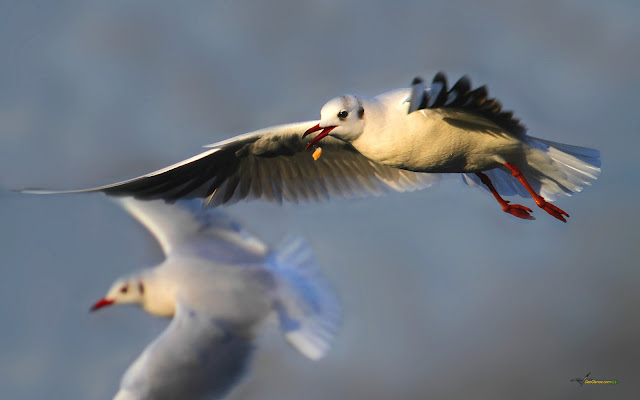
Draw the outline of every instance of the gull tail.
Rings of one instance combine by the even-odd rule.
[[[341,307],[336,294],[323,276],[314,258],[313,250],[304,239],[296,237],[285,241],[270,254],[268,265],[275,279],[275,303],[281,327],[288,343],[309,359],[316,360],[322,358],[328,351],[342,321]]]
[[[523,161],[517,165],[533,189],[548,201],[554,201],[560,196],[570,196],[574,193],[580,192],[584,187],[589,185],[600,175],[600,154],[598,150],[554,142],[529,136],[525,138],[529,147],[526,151]],[[524,187],[507,171],[500,169],[495,169],[485,172],[501,195],[519,195],[523,197],[530,197]],[[463,174],[463,180],[468,184],[481,187],[488,190],[475,174]]]

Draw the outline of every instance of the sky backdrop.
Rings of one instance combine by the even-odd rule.
[[[640,392],[640,301],[639,182],[640,113],[640,8],[635,0],[439,1],[125,1],[90,2],[2,1],[0,14],[0,185],[8,190],[27,187],[74,188],[104,184],[149,172],[202,151],[200,146],[271,125],[317,118],[324,101],[345,92],[372,96],[410,83],[416,74],[428,79],[441,69],[453,80],[467,73],[475,85],[488,84],[490,94],[516,113],[534,136],[601,150],[603,173],[593,186],[556,204],[572,216],[565,225],[535,207],[536,221],[520,220],[502,212],[490,193],[465,186],[457,174],[424,191],[357,200],[282,206],[255,202],[237,204],[225,210],[273,245],[289,232],[307,236],[344,302],[345,324],[330,355],[318,363],[309,362],[286,345],[275,326],[267,326],[251,374],[229,397],[234,400],[270,399],[606,399],[629,398]],[[161,251],[142,227],[102,195],[29,196],[0,191],[0,399],[111,399],[126,368],[167,324],[134,307],[117,307],[89,315],[88,309],[120,275],[161,261]],[[617,386],[579,385],[569,380],[589,373],[596,379],[618,379]]]

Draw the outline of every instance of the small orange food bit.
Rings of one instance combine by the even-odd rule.
[[[323,148],[319,147],[313,152],[312,156],[314,160],[318,160],[320,157],[322,153],[322,149]]]

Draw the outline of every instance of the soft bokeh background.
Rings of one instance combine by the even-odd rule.
[[[302,233],[313,242],[321,262],[340,291],[346,314],[344,327],[329,358],[312,364],[287,347],[274,326],[267,329],[251,375],[231,394],[231,399],[498,399],[611,399],[636,397],[640,390],[639,302],[640,296],[638,183],[640,11],[637,1],[556,0],[512,1],[203,1],[165,3],[157,1],[2,1],[0,7],[0,184],[4,187],[73,188],[108,183],[154,170],[199,152],[202,145],[273,124],[317,118],[323,102],[343,92],[373,95],[408,84],[416,74],[429,78],[442,68],[454,79],[466,73],[517,113],[535,136],[601,149],[604,171],[594,186],[557,204],[572,215],[564,225],[536,208],[537,221],[522,221],[503,213],[489,193],[468,187],[452,176],[431,190],[359,200],[300,205],[240,204],[226,209],[272,244],[288,233]],[[29,196],[5,191],[0,194],[0,399],[109,399],[126,367],[167,323],[130,306],[89,315],[88,308],[120,274],[160,261],[159,249],[140,226],[101,195]],[[619,380],[618,386],[579,385],[568,380],[589,373],[595,378]]]

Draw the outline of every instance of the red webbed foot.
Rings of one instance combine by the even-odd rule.
[[[504,164],[512,173],[512,175],[518,179],[535,201],[538,206],[543,209],[549,214],[559,220],[566,223],[567,222],[564,216],[569,217],[568,213],[546,201],[543,197],[536,193],[531,186],[527,181],[522,173],[518,167],[514,165],[509,163]]]
[[[504,202],[507,203],[502,205],[503,211],[522,219],[535,220],[535,217],[530,214],[532,210],[525,206],[518,204],[514,204],[512,205],[507,201]]]
[[[563,222],[567,222],[564,216],[569,217],[568,213],[556,206],[544,200],[540,201],[541,202],[536,201],[539,207],[546,211],[550,215]]]

